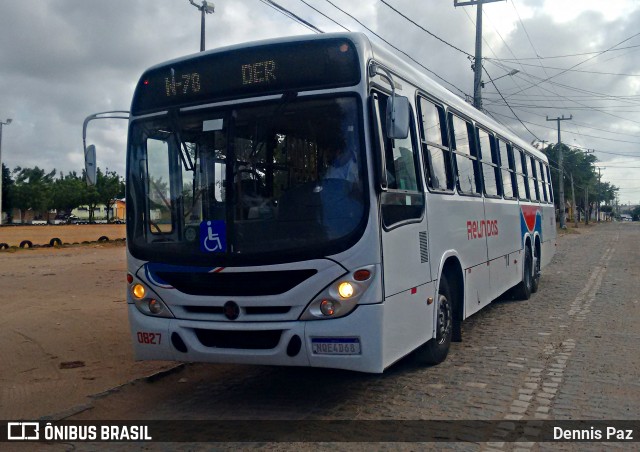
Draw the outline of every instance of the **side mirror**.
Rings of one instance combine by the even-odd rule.
[[[84,156],[85,158],[85,171],[88,185],[96,185],[96,175],[97,171],[96,160],[96,150],[94,145],[90,145],[86,147]]]
[[[408,97],[393,95],[387,98],[386,115],[386,125],[387,137],[391,139],[405,139],[409,136],[410,118],[410,106]]]

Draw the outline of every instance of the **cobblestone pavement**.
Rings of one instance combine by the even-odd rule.
[[[454,344],[447,360],[436,367],[422,367],[409,357],[380,375],[369,375],[332,370],[223,365],[188,365],[181,371],[153,383],[138,382],[96,400],[93,409],[77,414],[73,419],[279,419],[485,420],[627,420],[640,418],[640,321],[640,228],[637,223],[613,223],[579,229],[580,233],[560,236],[555,259],[543,272],[539,292],[526,301],[499,300],[466,321],[463,326],[463,342]],[[633,449],[629,443],[524,443],[494,442],[477,444],[471,443],[352,443],[312,444],[272,443],[214,444],[214,449],[257,448],[272,450],[431,450],[576,450]],[[153,449],[190,450],[213,445],[182,444],[144,445]]]

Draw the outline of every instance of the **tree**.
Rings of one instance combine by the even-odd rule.
[[[58,213],[62,212],[69,213],[75,208],[82,204],[83,195],[86,190],[86,185],[80,176],[78,176],[76,172],[72,172],[66,175],[60,174],[60,177],[54,181],[52,193],[52,207],[56,209]]]
[[[123,198],[125,195],[125,186],[124,182],[116,172],[108,170],[103,174],[98,167],[97,174],[96,186],[98,203],[104,204],[107,208],[107,222],[109,219],[109,212],[115,203],[116,199]]]
[[[52,206],[52,185],[56,171],[55,169],[48,173],[36,166],[33,168],[22,168],[18,167],[13,171],[15,175],[15,183],[11,190],[10,203],[16,208],[20,209],[21,214],[21,218],[24,218],[24,212],[29,209],[32,209],[41,215],[46,215]]]
[[[81,204],[87,205],[89,210],[89,222],[94,222],[94,212],[96,208],[99,203],[99,196],[98,191],[96,185],[88,185],[85,183],[83,183],[84,189],[82,192],[81,200]],[[102,177],[101,170],[97,167],[97,177]],[[86,173],[83,169],[82,180],[85,181],[86,179]]]
[[[13,179],[11,177],[11,172],[8,167],[4,164],[2,164],[2,191],[1,195],[2,199],[1,205],[2,207],[2,211],[6,212],[10,215],[13,208],[11,199],[9,194],[12,188],[13,183]],[[0,211],[0,216],[2,214]]]

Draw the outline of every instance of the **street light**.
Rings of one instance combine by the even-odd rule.
[[[192,0],[188,1],[199,10],[201,11],[201,37],[200,50],[201,52],[205,50],[205,14],[214,14],[214,7],[213,3],[209,3],[205,0],[203,0],[202,5],[199,5]]]
[[[13,119],[9,118],[4,122],[0,121],[0,225],[2,225],[2,178],[3,174],[2,167],[2,126],[11,124],[12,120]]]
[[[520,71],[516,69],[514,69],[508,73],[494,79],[491,79],[490,77],[489,81],[493,82],[507,76],[512,76],[518,73]],[[482,82],[482,88],[484,88],[485,82]]]

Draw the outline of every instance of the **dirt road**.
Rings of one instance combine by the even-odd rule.
[[[53,248],[11,251],[0,251],[0,375],[0,419],[33,419],[62,412],[72,407],[87,403],[89,396],[169,367],[167,363],[134,363],[129,336],[124,289],[126,273],[125,246],[120,242],[88,245],[57,249]],[[42,232],[61,231],[58,235],[61,239],[68,228],[75,228],[79,232],[88,229],[97,233],[101,226],[41,227]],[[4,237],[7,229],[16,231],[24,228],[1,228],[0,232]]]

